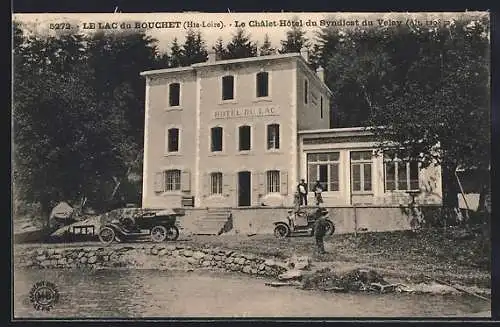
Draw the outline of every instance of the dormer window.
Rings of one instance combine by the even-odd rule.
[[[230,75],[222,77],[222,100],[230,100],[234,99],[234,76]]]
[[[169,86],[169,106],[172,107],[179,106],[180,104],[180,83],[171,83]]]

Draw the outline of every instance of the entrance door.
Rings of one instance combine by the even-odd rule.
[[[251,173],[247,171],[243,171],[238,173],[238,206],[250,206],[251,204]]]

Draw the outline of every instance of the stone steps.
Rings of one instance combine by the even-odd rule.
[[[201,235],[217,235],[221,234],[226,224],[229,220],[231,216],[231,211],[227,209],[208,209],[206,213],[199,219],[194,222],[195,230],[194,234]]]

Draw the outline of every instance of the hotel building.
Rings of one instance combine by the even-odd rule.
[[[370,131],[363,128],[330,129],[330,104],[334,95],[324,82],[322,67],[313,72],[308,63],[307,52],[286,54],[217,61],[214,54],[209,54],[209,61],[185,67],[154,70],[141,73],[145,78],[146,84],[143,191],[143,207],[154,208],[190,206],[200,208],[285,207],[292,205],[298,182],[305,178],[311,191],[317,179],[324,187],[324,205],[329,207],[374,206],[394,206],[411,201],[413,195],[418,203],[441,204],[441,169],[435,165],[421,170],[417,163],[389,160],[382,155],[375,155],[376,143]],[[309,192],[310,205],[314,203],[314,192]]]

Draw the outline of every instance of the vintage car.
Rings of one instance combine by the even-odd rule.
[[[280,238],[288,237],[294,235],[298,235],[306,233],[310,236],[314,236],[314,226],[317,219],[322,216],[327,220],[327,228],[326,235],[332,235],[335,231],[335,224],[330,220],[328,210],[324,208],[300,208],[298,211],[290,210],[287,217],[279,221],[274,222],[275,227],[274,232],[275,237]]]
[[[103,221],[99,229],[98,234],[99,240],[105,244],[109,244],[114,241],[121,242],[130,241],[145,237],[149,237],[154,242],[174,241],[178,239],[179,235],[179,229],[176,225],[177,217],[185,215],[180,210],[166,209],[164,210],[142,210],[133,214],[121,215],[114,217],[108,217],[107,221]]]

